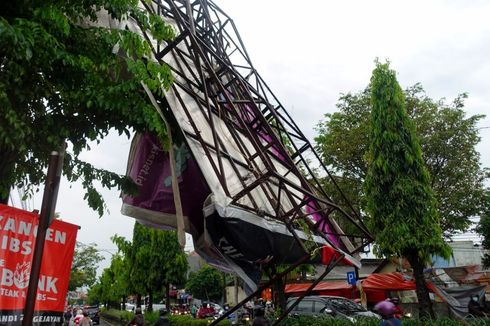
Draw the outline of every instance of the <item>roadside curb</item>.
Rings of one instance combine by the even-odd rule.
[[[110,326],[118,326],[121,324],[115,324],[113,320],[110,320],[106,318],[101,317],[99,318],[105,322],[103,323],[105,323]]]

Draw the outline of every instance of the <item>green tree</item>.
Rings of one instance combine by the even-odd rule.
[[[105,306],[109,308],[118,306],[118,297],[115,293],[114,282],[115,275],[113,270],[109,267],[104,269],[97,285],[100,286],[99,295],[100,295],[99,300],[104,303]]]
[[[193,297],[205,300],[219,300],[223,294],[224,288],[222,273],[208,265],[205,265],[197,271],[190,273],[186,286],[186,290],[188,290],[193,296]]]
[[[97,267],[98,269],[99,264],[104,258],[99,252],[96,244],[84,245],[77,241],[75,248],[72,265],[70,273],[69,291],[74,291],[78,288],[86,286],[89,287],[93,285],[96,281]]]
[[[102,287],[99,281],[98,281],[90,287],[87,292],[87,301],[89,305],[94,305],[98,304],[105,303],[102,297]]]
[[[165,138],[165,131],[159,116],[142,90],[141,81],[145,82],[151,90],[160,95],[163,88],[168,88],[172,80],[169,67],[146,60],[151,54],[151,46],[145,39],[127,30],[116,30],[93,26],[99,11],[106,10],[112,18],[119,20],[128,16],[136,19],[141,27],[159,41],[173,40],[174,32],[160,17],[138,8],[138,2],[131,0],[99,0],[77,1],[54,0],[50,1],[1,1],[0,6],[0,151],[0,202],[6,203],[11,186],[26,187],[29,193],[42,183],[50,152],[59,148],[65,140],[69,146],[65,157],[64,174],[70,182],[80,180],[86,191],[85,198],[90,206],[103,215],[104,201],[92,182],[97,179],[103,187],[134,190],[134,186],[126,177],[95,167],[79,158],[79,154],[89,147],[89,141],[100,141],[112,129],[129,136],[131,131],[152,131]],[[124,56],[114,53],[117,47]]]
[[[435,101],[427,96],[419,83],[405,90],[405,107],[408,114],[413,120],[416,126],[416,132],[422,148],[423,159],[431,177],[431,183],[438,206],[444,236],[449,237],[456,232],[467,230],[470,225],[469,217],[481,215],[487,202],[484,195],[486,188],[485,181],[488,177],[488,170],[480,167],[480,153],[475,149],[480,140],[478,123],[484,116],[480,115],[466,116],[464,109],[464,100],[467,94],[460,94],[452,103],[447,103],[443,100]],[[371,85],[364,90],[355,94],[349,93],[341,96],[337,105],[339,111],[325,116],[325,120],[318,124],[317,129],[319,134],[316,139],[316,146],[322,156],[323,160],[334,172],[341,187],[360,212],[366,210],[366,200],[363,185],[368,169],[368,160],[366,154],[369,147],[369,131],[371,120],[371,104],[370,99]],[[342,202],[342,197],[336,199]]]
[[[367,204],[368,224],[375,237],[375,254],[387,256],[405,256],[412,267],[416,285],[420,316],[434,317],[428,292],[425,286],[423,270],[427,261],[435,254],[449,259],[450,249],[443,241],[435,199],[431,186],[429,174],[424,165],[421,148],[416,134],[414,125],[406,111],[404,94],[397,81],[395,72],[389,68],[389,64],[377,63],[371,79],[371,98],[372,112],[368,160],[369,164],[365,183]]]
[[[128,269],[128,291],[139,296],[148,294],[150,300],[148,309],[152,310],[153,297],[155,293],[165,288],[167,301],[167,306],[170,306],[169,293],[171,284],[181,284],[185,283],[185,276],[187,271],[188,265],[186,256],[179,245],[176,232],[172,231],[167,231],[150,228],[136,222],[133,231],[133,238],[132,243],[121,237],[114,236],[113,240],[124,255]],[[142,304],[139,298],[138,304]]]
[[[483,258],[483,264],[485,268],[490,268],[490,253],[489,255],[490,249],[490,205],[487,206],[484,212],[481,216],[480,220],[475,230],[476,232],[480,234],[483,240],[481,245],[486,251]],[[490,191],[486,191],[486,202],[490,204]]]
[[[119,303],[125,304],[126,297],[130,294],[128,281],[129,275],[127,262],[124,256],[118,253],[111,257],[111,263],[109,267],[104,269],[102,274],[97,281],[88,291],[88,300],[90,304],[103,303],[107,306],[119,307]]]
[[[109,268],[111,277],[110,278],[111,283],[109,293],[106,293],[106,297],[110,297],[111,301],[118,302],[126,303],[126,297],[130,294],[129,289],[130,289],[129,280],[129,268],[127,259],[120,253],[118,253],[111,257],[111,264]]]

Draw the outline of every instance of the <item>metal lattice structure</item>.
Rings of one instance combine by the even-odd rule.
[[[349,235],[351,239],[357,238],[355,246],[346,249],[351,254],[361,251],[372,239],[355,209],[351,205],[345,209],[336,204],[324,189],[320,176],[327,178],[336,186],[335,178],[331,175],[306,137],[255,69],[232,20],[212,1],[184,1],[153,1],[151,6],[142,1],[146,9],[173,21],[178,29],[178,37],[170,44],[157,44],[154,48],[155,58],[170,66],[176,78],[173,87],[174,91],[183,92],[198,100],[199,108],[207,119],[208,128],[213,132],[212,143],[204,140],[189,111],[185,109],[187,117],[193,126],[193,132],[186,132],[187,136],[199,142],[205,150],[206,156],[227,196],[232,198],[232,203],[254,212],[258,215],[265,215],[289,223],[305,217],[305,206],[313,202],[319,203],[318,211],[328,220],[334,212],[354,225],[359,233]],[[213,115],[218,116],[225,124],[246,161],[236,160],[226,148],[216,131]],[[223,166],[224,157],[230,161],[244,189],[234,193],[228,184]],[[261,188],[275,208],[274,214],[262,210],[250,194],[255,188]],[[293,208],[282,212],[280,203],[282,198],[288,198],[295,204]],[[169,54],[180,60],[174,65],[162,59]],[[241,135],[246,135],[253,145],[253,150],[243,144]],[[253,182],[247,182],[249,175],[240,174],[238,167],[246,169],[253,177]],[[286,175],[293,175],[300,180],[300,187],[287,179]],[[347,238],[337,224],[336,235]],[[242,204],[239,199],[249,196],[249,204]],[[273,162],[270,157],[279,157],[285,159]],[[279,161],[284,169],[278,172],[277,165]],[[317,227],[305,219],[313,231]],[[336,197],[344,196],[339,188]],[[194,66],[179,64],[192,62]],[[318,168],[314,172],[312,165]]]
[[[303,133],[255,69],[232,20],[213,1],[203,0],[192,1],[180,0],[155,0],[151,2],[141,1],[141,6],[147,10],[162,17],[176,29],[177,38],[171,43],[157,43],[148,34],[142,34],[153,47],[153,59],[169,66],[175,78],[174,82],[166,96],[169,108],[179,125],[187,143],[207,180],[217,180],[216,185],[209,186],[217,198],[228,205],[240,208],[256,217],[274,221],[284,225],[307,254],[312,250],[298,234],[300,229],[306,227],[311,234],[322,239],[332,247],[348,255],[355,255],[373,240],[356,210],[349,203],[344,208],[336,202],[348,202],[332,175]],[[329,193],[324,189],[327,182],[335,192]],[[348,234],[343,232],[342,228],[348,228]],[[329,264],[327,271],[334,267]]]

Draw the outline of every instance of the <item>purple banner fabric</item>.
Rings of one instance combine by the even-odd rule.
[[[317,206],[316,202],[310,202],[310,203],[306,205],[306,213],[313,217],[314,222],[319,222],[318,227],[327,237],[331,242],[331,243],[339,248],[343,247],[340,242],[327,219],[318,212]]]
[[[156,212],[174,215],[176,211],[173,199],[170,164],[168,152],[164,151],[157,137],[147,134],[136,136],[133,148],[134,153],[129,168],[128,175],[138,186],[138,193],[134,196],[124,195],[123,200],[124,204]],[[202,211],[203,204],[210,191],[201,174],[186,145],[174,146],[177,173],[184,215],[188,217],[190,224],[190,230],[185,230],[193,235],[202,234],[204,229]]]

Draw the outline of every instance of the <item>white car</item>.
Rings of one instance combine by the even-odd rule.
[[[128,311],[134,312],[135,310],[136,305],[134,304],[129,303],[125,303],[125,310]]]
[[[224,309],[218,304],[210,302],[208,302],[209,305],[214,308],[215,312],[220,316],[224,314]]]

